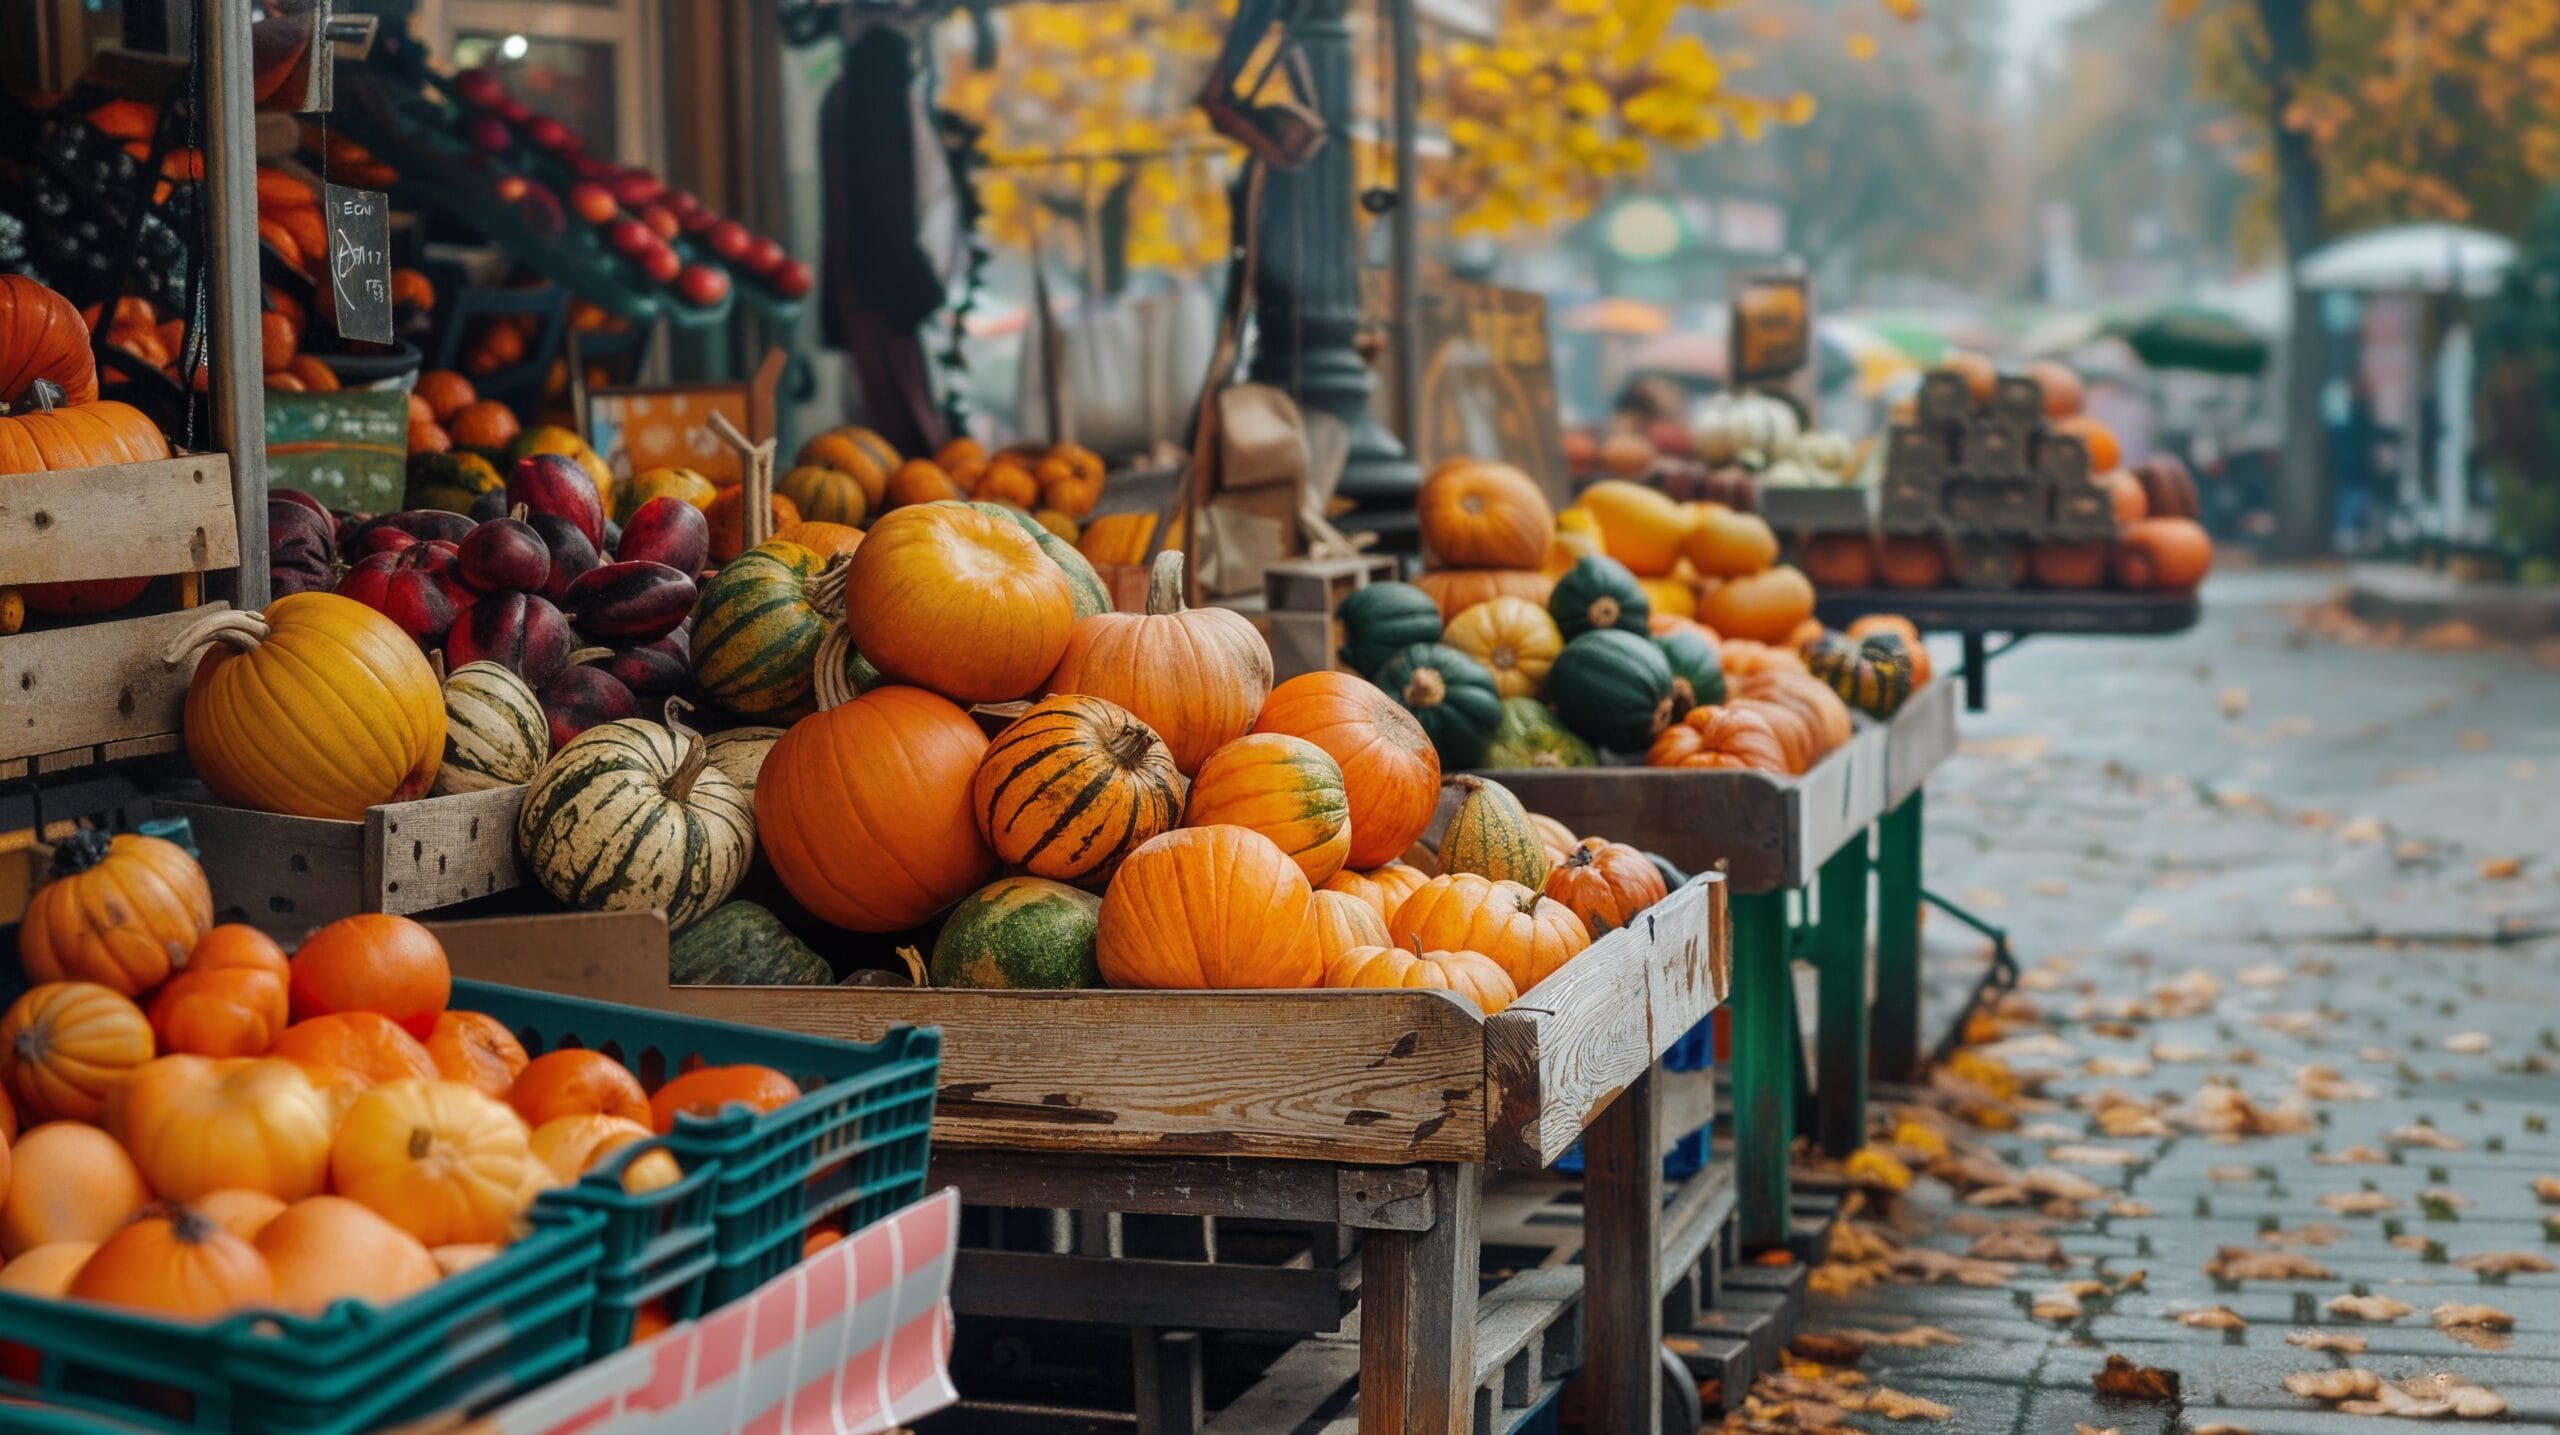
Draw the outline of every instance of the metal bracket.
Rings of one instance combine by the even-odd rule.
[[[1958,904],[1924,887],[1921,894],[1924,902],[1942,911],[1993,941],[1993,960],[1970,994],[1954,1022],[1929,1056],[1929,1066],[1946,1061],[1962,1043],[1963,1032],[1988,997],[2006,994],[2016,988],[2019,972],[2006,929],[1987,921]]]

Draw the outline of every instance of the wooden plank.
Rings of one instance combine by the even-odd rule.
[[[1327,1332],[1335,1330],[1358,1301],[1360,1262],[1352,1261],[1335,1271],[1127,1258],[1107,1259],[1045,1253],[964,1249],[957,1253],[950,1292],[955,1310],[963,1314],[1118,1325],[1154,1325],[1204,1329]]]
[[[1607,1105],[1723,999],[1730,986],[1729,926],[1724,914],[1726,883],[1709,873],[1669,896],[1628,927],[1608,935],[1486,1023],[1487,1150],[1500,1165],[1543,1169],[1564,1153]]]
[[[1888,754],[1886,729],[1882,724],[1862,723],[1849,740],[1800,777],[1793,791],[1798,813],[1790,828],[1783,887],[1801,888],[1811,883],[1829,859],[1853,840],[1863,841],[1867,830],[1883,812]]]
[[[1481,1296],[1475,1343],[1475,1382],[1481,1388],[1585,1296],[1585,1272],[1574,1266],[1519,1272]]]
[[[231,465],[225,454],[211,453],[156,461],[16,475],[0,487],[0,569],[12,584],[154,576],[236,567],[240,553],[231,489]]]
[[[512,786],[371,807],[364,822],[360,897],[362,910],[404,914],[426,911],[516,888],[526,881],[516,850],[515,826],[525,787]]]
[[[1660,1070],[1655,1073],[1657,1143],[1663,1151],[1712,1122],[1716,1105],[1716,1073],[1711,1069],[1684,1071]]]
[[[1656,1144],[1652,1072],[1639,1073],[1591,1126],[1586,1141],[1583,1271],[1587,1288],[1584,1321],[1588,1399],[1585,1428],[1593,1435],[1660,1435],[1660,1292],[1656,1270],[1660,1254],[1661,1164]]]
[[[1940,675],[1914,693],[1886,724],[1886,779],[1881,811],[1890,811],[1923,785],[1933,771],[1954,753],[1958,740],[1958,682],[1954,674]]]
[[[1143,1156],[1082,1153],[1031,1153],[941,1147],[934,1152],[929,1186],[956,1185],[966,1203],[1024,1209],[1055,1208],[1115,1212],[1306,1221],[1370,1229],[1427,1230],[1434,1218],[1427,1170],[1417,1167],[1334,1167],[1322,1163],[1215,1157]]]
[[[1204,1426],[1204,1435],[1271,1435],[1275,1432],[1298,1432],[1339,1399],[1359,1378],[1360,1353],[1356,1343],[1321,1338],[1300,1342],[1272,1365],[1252,1387],[1229,1403]]]
[[[1735,892],[1774,890],[1786,886],[1791,872],[1789,836],[1800,815],[1792,780],[1755,772],[1600,767],[1568,770],[1512,769],[1490,772],[1533,810],[1553,817],[1575,832],[1596,832],[1658,854],[1689,872],[1711,871],[1722,863]]]
[[[1731,1160],[1712,1161],[1683,1184],[1665,1209],[1660,1226],[1662,1232],[1660,1262],[1657,1271],[1657,1285],[1667,1288],[1681,1273],[1692,1269],[1704,1258],[1711,1242],[1732,1216],[1736,1205],[1735,1177]]]
[[[162,799],[153,804],[157,815],[185,818],[190,824],[208,880],[224,906],[239,906],[248,922],[291,946],[314,927],[363,910],[360,900],[365,826],[362,822],[294,817],[246,810],[217,803]]]
[[[193,663],[165,666],[161,654],[172,639],[209,615],[229,609],[218,602],[178,612],[102,622],[76,628],[26,632],[0,638],[0,690],[9,696],[5,719],[0,717],[0,761],[177,733]]]
[[[2036,634],[2055,633],[2154,635],[2183,632],[2195,625],[2201,609],[2196,595],[2098,591],[2060,592],[2049,590],[1988,591],[1951,589],[1925,590],[1878,589],[1825,590],[1818,599],[1817,616],[1827,625],[1840,627],[1872,613],[1897,613],[1907,617],[1923,632]]]
[[[1108,990],[1011,992],[935,989],[669,986],[663,952],[569,928],[543,934],[536,924],[596,920],[575,915],[454,925],[515,928],[495,941],[446,940],[457,975],[808,1034],[868,1041],[898,1022],[940,1026],[945,1035],[934,1145],[1186,1155],[1254,1156],[1374,1165],[1481,1160],[1485,1149],[1484,1028],[1473,1008],[1444,993],[1425,991],[1154,992]]]
[[[1414,1435],[1459,1435],[1472,1424],[1475,1388],[1474,1340],[1478,1290],[1478,1208],[1483,1168],[1470,1164],[1434,1168],[1435,1197],[1443,1216],[1428,1233],[1374,1232],[1365,1245],[1361,1324],[1362,1354],[1359,1418],[1360,1429]]]

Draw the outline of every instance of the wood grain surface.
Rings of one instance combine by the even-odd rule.
[[[0,639],[0,689],[10,699],[0,717],[0,762],[45,756],[70,749],[84,749],[75,767],[93,759],[88,749],[177,733],[193,663],[165,666],[160,655],[169,642],[195,623],[230,606],[219,602],[171,613],[107,621],[74,628],[24,632]]]
[[[0,573],[11,584],[140,577],[231,568],[239,563],[238,527],[234,511],[229,459],[217,453],[138,463],[14,475],[0,487]]]

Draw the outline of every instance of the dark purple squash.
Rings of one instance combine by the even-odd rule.
[[[541,535],[529,524],[513,518],[501,518],[479,525],[457,546],[462,577],[479,592],[513,590],[539,594],[549,581],[553,556]]]
[[[551,559],[550,576],[539,591],[557,604],[572,581],[597,566],[601,560],[595,547],[576,526],[572,520],[549,514],[533,513],[525,520],[543,540]]]
[[[702,511],[681,499],[661,496],[642,504],[624,527],[620,543],[614,550],[618,562],[647,561],[664,564],[687,574],[698,573],[709,565],[710,527]]]
[[[330,589],[335,585],[337,552],[334,524],[325,510],[315,504],[295,501],[288,491],[277,491],[268,498],[269,564],[275,596]]]
[[[409,510],[364,520],[340,544],[352,559],[376,552],[395,551],[415,542],[440,541],[457,545],[477,525],[466,515],[440,510]]]
[[[598,648],[589,661],[570,664],[537,690],[550,730],[553,751],[557,753],[582,732],[600,724],[639,715],[638,699],[624,683],[594,663],[607,654]]]
[[[573,460],[562,455],[542,453],[529,456],[517,462],[509,472],[505,491],[510,513],[520,505],[536,516],[546,515],[569,519],[593,547],[602,548],[606,523],[593,479]]]
[[[689,644],[690,618],[669,633],[651,642],[621,647],[597,666],[622,681],[639,699],[656,699],[682,692],[689,680]]]
[[[457,595],[461,588],[456,545],[442,540],[423,540],[393,552],[376,552],[359,559],[338,583],[335,591],[383,614],[427,650],[443,646],[456,617]]]
[[[505,591],[479,595],[458,612],[445,643],[448,671],[471,661],[491,661],[508,668],[537,689],[561,672],[573,647],[573,637],[565,617],[548,600],[521,592]]]
[[[581,637],[601,644],[647,643],[670,632],[690,614],[696,596],[694,580],[684,572],[664,564],[644,561],[604,564],[581,575],[568,585],[560,605]]]

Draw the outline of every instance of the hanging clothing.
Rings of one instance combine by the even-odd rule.
[[[821,102],[821,155],[826,197],[821,246],[821,335],[826,344],[844,350],[853,361],[869,425],[902,453],[931,453],[946,437],[919,329],[944,302],[943,280],[919,243],[919,166],[931,149],[918,143],[911,43],[888,26],[872,26],[847,44],[842,74]]]

